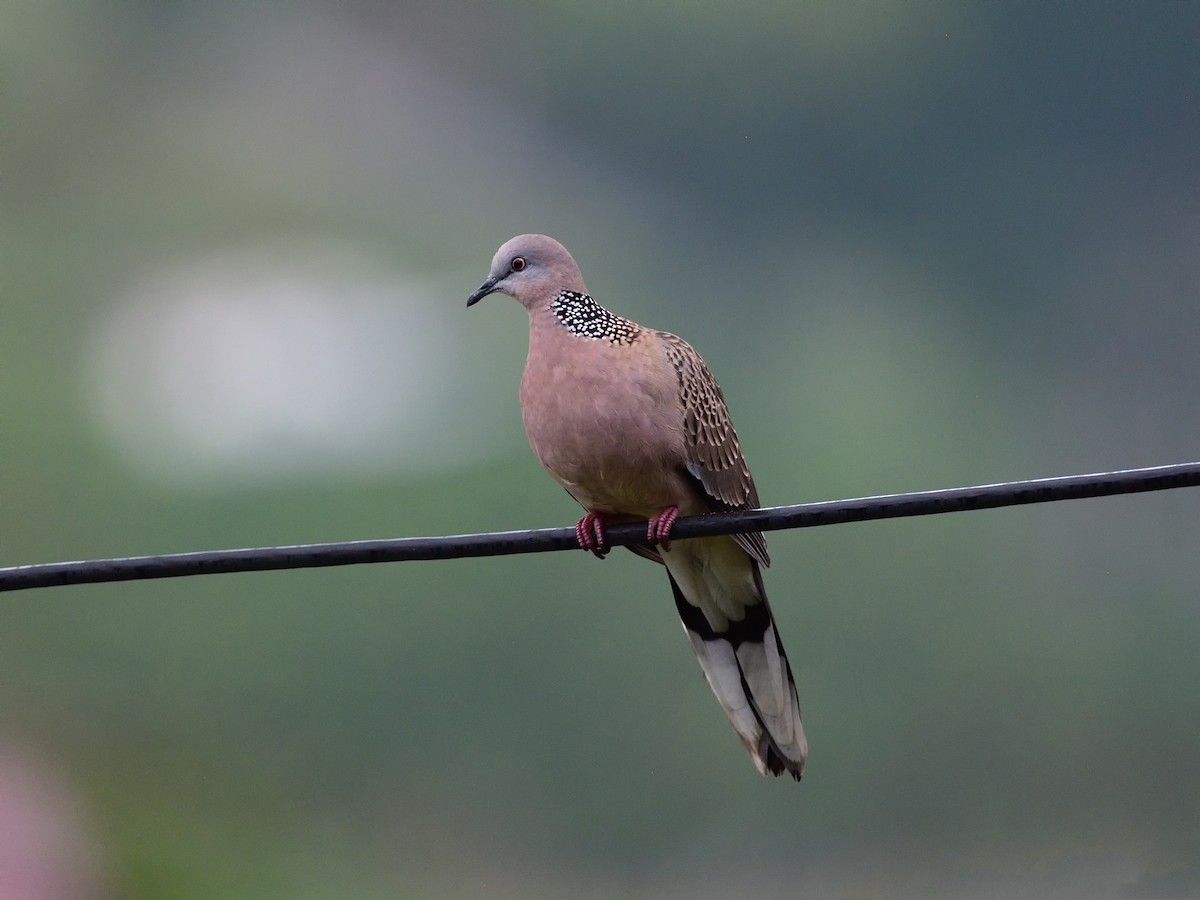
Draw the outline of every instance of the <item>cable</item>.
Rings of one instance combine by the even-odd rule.
[[[421,537],[182,553],[165,555],[39,564],[0,568],[0,592],[45,587],[227,573],[351,565],[356,564],[491,556],[577,549],[574,527],[436,537]],[[756,531],[768,531],[992,508],[1196,486],[1200,485],[1200,461],[1184,464],[814,503],[678,519],[670,535],[674,539]],[[611,525],[606,531],[609,545],[620,546],[645,542],[645,524]]]

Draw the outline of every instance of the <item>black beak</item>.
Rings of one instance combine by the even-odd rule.
[[[499,279],[495,277],[489,277],[477,290],[468,297],[466,307],[472,306],[484,297],[496,291]]]

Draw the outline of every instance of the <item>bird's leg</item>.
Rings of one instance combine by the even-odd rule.
[[[610,549],[607,544],[604,528],[605,524],[603,515],[590,510],[577,524],[576,529],[577,542],[581,548],[589,551],[598,558],[603,559]]]
[[[648,522],[647,535],[647,541],[653,545],[659,545],[665,552],[670,550],[670,540],[669,535],[672,528],[679,515],[679,509],[675,506],[671,506],[650,518]]]

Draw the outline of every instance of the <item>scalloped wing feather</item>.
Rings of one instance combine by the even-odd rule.
[[[678,376],[684,417],[686,470],[706,497],[713,511],[727,511],[757,508],[759,503],[757,492],[719,385],[699,354],[685,340],[666,332],[658,332],[667,356]],[[764,566],[769,565],[769,557],[762,532],[733,535],[742,548]]]

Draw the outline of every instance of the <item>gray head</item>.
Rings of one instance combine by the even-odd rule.
[[[529,310],[537,303],[548,302],[562,290],[587,293],[578,267],[568,251],[554,239],[544,235],[527,234],[512,238],[499,248],[492,261],[489,277],[467,300],[468,308],[490,293],[500,292],[513,297]]]

